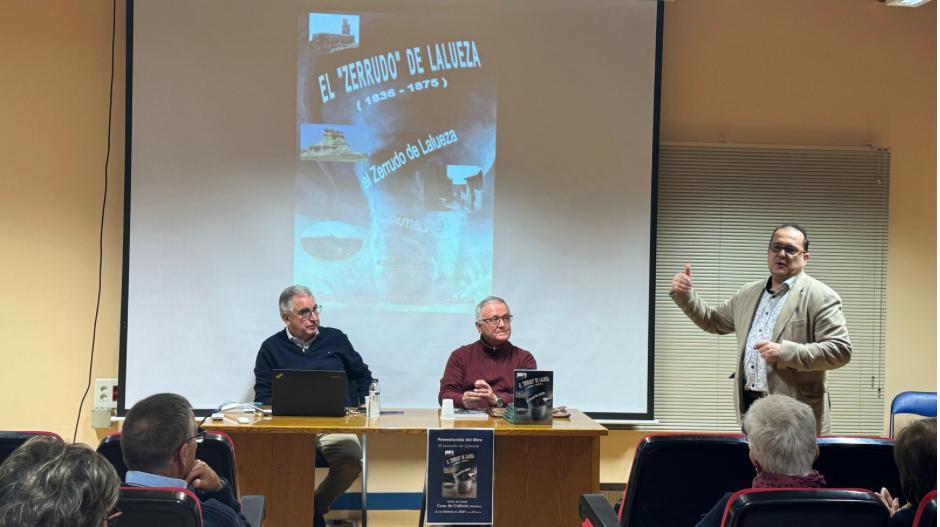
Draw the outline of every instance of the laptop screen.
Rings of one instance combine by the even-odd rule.
[[[328,417],[345,416],[345,403],[347,388],[346,371],[274,369],[273,373],[272,392],[272,415]]]

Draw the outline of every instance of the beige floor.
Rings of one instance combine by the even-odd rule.
[[[417,527],[419,519],[419,511],[415,510],[396,511],[388,510],[369,511],[369,523],[370,527]],[[358,522],[355,526],[358,527]]]
[[[419,522],[419,511],[373,511],[369,513],[369,522],[371,527],[416,527]]]
[[[419,511],[415,510],[396,511],[386,510],[369,511],[369,521],[371,527],[417,527],[419,520]],[[624,491],[607,492],[603,492],[611,504],[622,497]],[[349,513],[349,518],[358,518],[358,513]],[[343,514],[342,511],[338,513],[334,513],[337,517]],[[354,527],[360,527],[357,521]]]

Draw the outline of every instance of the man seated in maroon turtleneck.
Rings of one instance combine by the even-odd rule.
[[[504,407],[513,400],[513,369],[536,369],[536,362],[532,354],[510,343],[512,315],[506,302],[499,297],[491,296],[482,300],[476,307],[476,328],[480,336],[479,340],[454,350],[451,354],[440,382],[439,403],[445,399],[453,399],[455,408],[472,408]]]

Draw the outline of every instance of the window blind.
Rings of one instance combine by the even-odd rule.
[[[689,321],[668,295],[672,276],[691,262],[693,287],[709,303],[719,303],[750,281],[768,277],[766,250],[773,228],[782,223],[798,223],[809,232],[811,258],[803,270],[836,290],[842,298],[853,350],[851,363],[828,373],[833,434],[882,434],[883,419],[889,151],[882,148],[830,148],[792,146],[662,143],[660,148],[656,251],[655,359],[654,414],[659,423],[652,429],[731,431],[738,430],[733,407],[733,374],[737,353],[735,335],[717,336],[705,333]]]

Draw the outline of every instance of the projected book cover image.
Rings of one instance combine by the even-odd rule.
[[[471,312],[477,299],[492,291],[493,259],[496,122],[496,82],[485,41],[479,39],[481,21],[468,17],[312,12],[298,20],[297,172],[294,197],[294,282],[308,285],[333,307],[375,311]]]
[[[548,424],[552,423],[553,403],[553,372],[548,370],[534,370],[516,369],[514,373],[514,401],[507,409],[504,418],[516,424]]]

